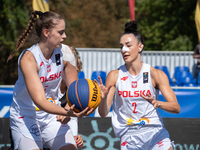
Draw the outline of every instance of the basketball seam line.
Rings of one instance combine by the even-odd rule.
[[[90,94],[90,90],[89,91],[89,99],[88,106],[90,109],[89,105],[90,107],[90,101],[91,97]],[[90,89],[90,85],[88,80],[86,79],[88,83],[89,89]]]
[[[78,80],[77,79],[75,88],[76,90],[76,94],[80,107],[81,105],[82,110],[84,110],[84,109],[79,99],[79,97],[77,89],[77,86],[78,82],[77,84]]]

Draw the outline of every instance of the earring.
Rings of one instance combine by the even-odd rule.
[[[142,43],[141,47],[143,48],[140,49],[140,53],[143,49],[144,45]]]

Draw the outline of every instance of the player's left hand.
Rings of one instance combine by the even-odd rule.
[[[75,136],[74,137],[74,138],[76,142],[76,144],[80,147],[82,147],[84,143],[82,137],[79,135]]]
[[[99,84],[98,82],[95,78],[94,81],[95,82],[99,85],[99,87],[101,91],[101,97],[102,99],[106,98],[108,93],[110,89],[113,85],[114,84],[109,85],[109,87],[105,87],[103,84],[102,80],[100,76],[98,76],[99,82]]]
[[[71,118],[68,116],[57,115],[57,117],[56,115],[57,121],[61,122],[61,124],[67,124],[70,120]]]
[[[153,105],[154,107],[155,108],[159,106],[159,101],[154,99],[150,94],[147,94],[146,97],[143,93],[142,95],[142,91],[140,94],[142,98],[143,98]]]

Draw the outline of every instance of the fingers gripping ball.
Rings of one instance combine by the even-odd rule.
[[[72,106],[74,103],[75,105],[74,111],[79,112],[80,112],[86,108],[87,107],[96,109],[99,104],[101,100],[101,91],[97,83],[89,79],[81,78],[83,79],[79,79],[70,84],[70,85],[67,91],[67,96],[66,96],[69,106]]]

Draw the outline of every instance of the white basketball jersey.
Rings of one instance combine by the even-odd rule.
[[[125,66],[125,65],[120,66],[119,71],[118,79],[117,80],[115,93],[113,101],[112,122],[113,127],[115,133],[117,137],[121,137],[127,130],[132,128],[136,129],[153,125],[153,126],[162,127],[163,125],[162,119],[159,112],[158,112],[157,108],[154,108],[152,104],[151,104],[140,96],[140,92],[141,92],[145,95],[148,93],[157,100],[158,100],[158,98],[159,90],[155,89],[152,84],[151,79],[150,68],[151,66],[147,64],[143,63],[143,66],[139,74],[140,75],[134,76],[130,75]]]
[[[18,60],[18,79],[15,85],[13,95],[13,101],[10,108],[10,114],[11,118],[18,117],[18,115],[24,116],[23,115],[30,117],[42,118],[46,115],[49,113],[47,113],[39,110],[32,100],[27,89],[25,82],[24,77],[19,66],[19,63],[21,58],[26,50],[31,51],[33,54],[37,63],[39,68],[38,75],[40,79],[44,89],[45,93],[47,99],[54,103],[57,103],[58,99],[58,91],[60,83],[62,79],[63,67],[63,62],[62,58],[61,45],[59,48],[55,49],[50,59],[46,60],[43,55],[38,44],[35,44],[30,48],[23,51],[20,56]]]

